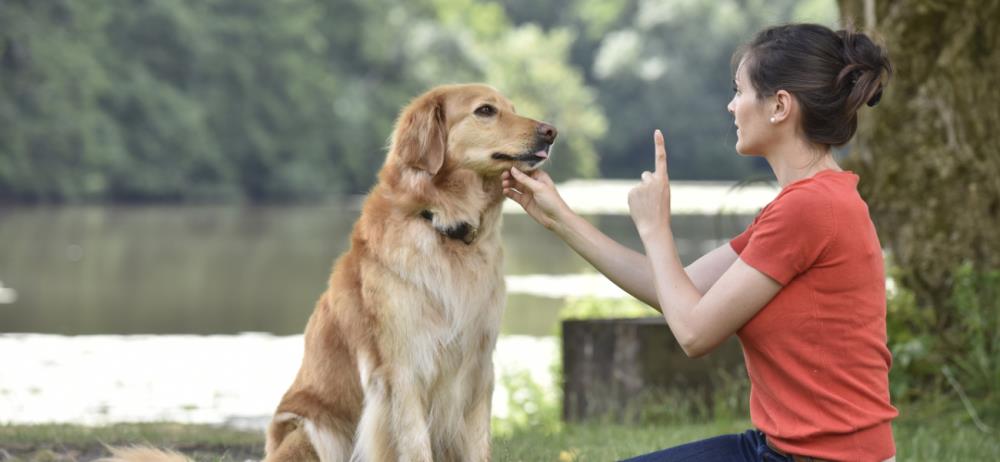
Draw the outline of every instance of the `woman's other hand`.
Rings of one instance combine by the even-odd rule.
[[[509,171],[505,171],[502,175],[502,185],[504,195],[518,203],[532,218],[548,229],[553,229],[559,222],[562,215],[570,210],[558,193],[551,178],[544,172],[540,170],[535,170],[529,173],[522,172],[513,166]]]
[[[644,171],[641,176],[641,183],[635,187],[629,192],[628,199],[630,214],[641,237],[665,232],[669,230],[670,222],[670,194],[666,152],[662,133],[658,129],[654,133],[654,145],[655,167],[654,172]]]

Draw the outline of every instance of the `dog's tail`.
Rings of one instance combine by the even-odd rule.
[[[94,462],[194,462],[193,460],[177,452],[172,451],[168,451],[142,446],[127,447],[129,448],[115,447],[107,447],[112,454],[112,457],[99,459]]]

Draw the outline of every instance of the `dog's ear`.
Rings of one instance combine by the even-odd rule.
[[[392,148],[401,163],[406,166],[424,171],[433,176],[440,170],[443,164],[447,147],[447,129],[441,95],[430,94],[422,97],[412,103],[401,113],[393,135]]]

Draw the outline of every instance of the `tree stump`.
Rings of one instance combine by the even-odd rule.
[[[689,358],[680,347],[662,317],[645,318],[566,320],[562,322],[564,382],[563,419],[567,421],[580,421],[593,418],[610,419],[616,422],[625,422],[645,400],[660,391],[676,390],[691,394],[698,399],[709,399],[720,370],[731,371],[742,366],[743,360],[742,350],[737,339],[731,338],[710,354],[698,359]]]

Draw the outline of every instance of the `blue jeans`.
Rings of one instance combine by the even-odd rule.
[[[791,458],[777,453],[767,446],[764,433],[754,429],[740,434],[723,435],[670,448],[639,456],[629,459],[624,462],[727,462],[792,462]]]

